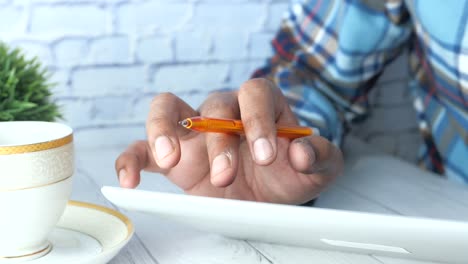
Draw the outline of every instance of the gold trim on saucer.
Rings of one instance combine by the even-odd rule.
[[[0,146],[0,155],[7,155],[34,152],[46,150],[60,147],[70,143],[73,141],[73,134],[54,140],[45,142],[24,145],[14,146]]]
[[[49,242],[45,248],[35,252],[23,255],[17,256],[7,256],[9,257],[0,256],[0,260],[3,259],[9,260],[9,259],[13,260],[14,259],[26,258],[33,257],[33,256],[38,255],[42,256],[47,254],[51,251],[52,247],[52,246]]]
[[[132,223],[128,217],[117,211],[106,207],[94,204],[83,202],[71,200],[68,203],[68,205],[87,208],[103,212],[107,214],[109,214],[116,217],[124,223],[127,228],[127,235],[126,239],[130,237],[133,233],[134,232],[134,228]]]

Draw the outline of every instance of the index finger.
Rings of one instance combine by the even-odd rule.
[[[158,166],[165,169],[171,168],[179,162],[181,154],[180,147],[179,136],[189,133],[189,131],[178,126],[178,122],[185,118],[197,115],[197,112],[182,100],[171,93],[163,93],[155,97],[152,102],[149,116],[146,124],[148,143]]]

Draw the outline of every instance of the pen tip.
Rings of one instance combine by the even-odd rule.
[[[186,128],[189,128],[190,125],[190,121],[187,119],[186,119],[179,121],[178,124]]]

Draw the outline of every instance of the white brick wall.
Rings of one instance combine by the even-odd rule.
[[[149,64],[156,63],[169,63],[174,61],[174,54],[172,46],[172,39],[164,36],[151,36],[139,39],[136,45],[136,58],[137,62]]]
[[[57,83],[55,97],[61,105],[67,122],[75,128],[78,147],[126,144],[138,138],[144,137],[144,124],[151,100],[156,93],[166,91],[174,92],[196,108],[209,91],[214,89],[238,87],[270,54],[269,41],[273,36],[290,0],[98,0],[94,1],[62,0],[0,0],[0,40],[24,49],[28,56],[38,56],[53,73],[52,81]],[[380,82],[379,88],[373,94],[372,102],[376,108],[371,119],[355,130],[355,134],[391,153],[413,160],[415,151],[402,147],[415,145],[417,137],[413,114],[409,107],[408,96],[404,89],[404,63],[401,59],[388,72]]]
[[[109,14],[104,7],[94,4],[73,4],[44,5],[40,5],[32,6],[30,15],[30,19],[28,29],[29,33],[34,36],[43,36],[49,38],[58,37],[62,36],[65,31],[67,35],[88,35],[97,36],[106,33],[109,19]]]
[[[88,48],[89,45],[87,39],[73,38],[66,38],[55,42],[52,46],[54,54],[55,64],[56,68],[69,68],[74,66],[81,65],[84,63]]]
[[[172,65],[164,66],[157,70],[154,76],[154,79],[152,87],[158,92],[169,91],[178,94],[184,93],[184,91],[191,91],[195,90],[200,91],[206,91],[215,88],[223,88],[228,77],[229,73],[229,65],[226,63],[208,63],[206,64],[194,64]]]
[[[7,35],[13,35],[19,31],[23,31],[26,25],[26,12],[22,6],[11,6],[7,5],[8,1],[4,1],[0,10],[0,33]]]
[[[192,1],[168,1],[158,0],[156,1],[142,1],[138,2],[134,1],[123,1],[124,3],[117,6],[114,16],[114,20],[117,27],[116,31],[125,34],[136,34],[157,32],[157,31],[169,34],[174,33],[175,30],[183,27],[190,21],[194,4]]]
[[[352,134],[370,143],[374,146],[388,153],[409,161],[415,162],[421,141],[416,121],[416,114],[412,106],[411,97],[407,87],[408,74],[407,65],[407,54],[403,54],[387,67],[383,75],[379,80],[376,87],[371,93],[369,99],[372,106],[372,110],[368,119],[353,128]]]
[[[72,91],[70,91],[73,95],[82,97],[114,95],[120,95],[123,97],[137,93],[141,93],[145,85],[145,68],[142,66],[91,66],[73,70],[71,74]]]
[[[91,42],[89,45],[89,49],[87,62],[92,65],[111,64],[128,64],[132,62],[130,54],[130,42],[128,36],[113,36],[109,37],[104,37],[93,40]]]

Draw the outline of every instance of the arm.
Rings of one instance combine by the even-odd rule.
[[[254,73],[254,77],[267,76],[279,86],[287,98],[293,110],[302,123],[319,129],[322,136],[339,146],[347,122],[365,117],[368,109],[367,94],[387,65],[405,48],[411,33],[411,28],[408,13],[402,1],[381,1],[377,0],[359,1],[337,1],[307,0],[292,5],[275,38],[272,42],[274,54],[265,67]]]

